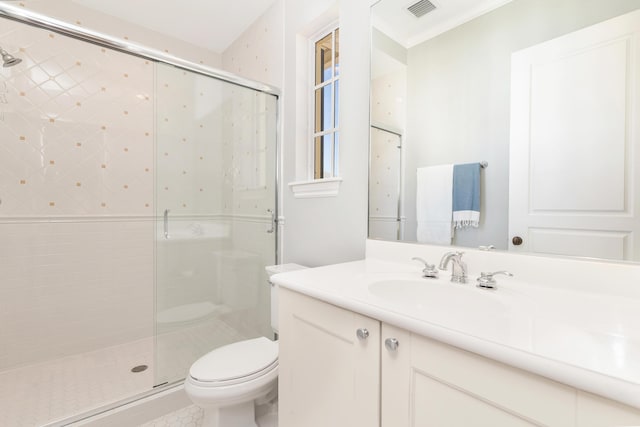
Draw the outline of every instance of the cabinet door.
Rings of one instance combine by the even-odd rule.
[[[640,426],[640,410],[586,392],[578,391],[577,407],[578,427],[600,427],[623,426]]]
[[[381,337],[383,342],[388,338],[398,338],[398,349],[393,351],[383,348],[381,357],[382,375],[382,427],[469,427],[485,427],[572,426],[575,422],[575,391],[571,388],[450,346],[383,324]]]
[[[381,338],[382,342],[381,357],[381,427],[407,427],[417,424],[410,422],[410,409],[413,405],[411,393],[411,378],[412,374],[411,361],[411,334],[404,330],[382,323]],[[396,339],[399,347],[395,350],[388,350],[385,346],[385,339]]]
[[[370,427],[379,425],[379,402],[380,322],[285,289],[280,289],[279,296],[280,310],[279,317],[280,331],[279,380],[279,427]],[[367,329],[368,337],[360,340],[357,336],[357,329]]]

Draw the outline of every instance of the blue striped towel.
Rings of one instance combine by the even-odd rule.
[[[467,164],[454,165],[453,172],[453,228],[458,229],[473,227],[478,228],[480,217],[480,171],[481,167],[480,163],[471,163]]]

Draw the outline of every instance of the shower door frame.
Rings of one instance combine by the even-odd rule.
[[[276,112],[276,133],[275,154],[276,162],[275,169],[274,214],[273,218],[275,262],[279,264],[279,205],[278,200],[280,183],[281,116],[280,107],[281,90],[271,85],[238,76],[228,72],[199,64],[154,49],[103,33],[75,25],[41,14],[26,9],[17,5],[4,2],[0,2],[0,17],[51,31],[66,36],[123,53],[160,63],[166,64],[184,70],[266,94],[275,96],[277,105]],[[130,397],[45,426],[43,427],[62,425],[80,421],[141,400],[162,392],[166,392],[182,385],[184,379],[174,382],[155,386],[149,390]]]

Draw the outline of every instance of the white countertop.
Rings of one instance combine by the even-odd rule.
[[[353,262],[279,274],[271,278],[275,284],[353,311],[410,331],[546,377],[574,387],[640,408],[640,299],[629,297],[536,286],[511,278],[497,275],[498,289],[494,291],[475,288],[475,274],[469,274],[469,283],[465,285],[450,283],[448,272],[442,272],[439,280],[421,279],[421,266],[368,259]],[[375,287],[389,280],[398,281],[398,292],[390,291],[388,286],[372,292]],[[417,285],[420,292],[403,295],[402,287],[405,283],[415,291]],[[424,289],[419,288],[424,280]]]

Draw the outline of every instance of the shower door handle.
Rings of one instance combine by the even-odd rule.
[[[267,209],[267,211],[270,215],[270,227],[271,228],[267,229],[267,233],[274,233],[275,230],[276,222],[275,214],[271,209]]]
[[[170,210],[169,209],[165,209],[164,211],[163,218],[163,225],[164,237],[165,239],[169,239],[169,227],[168,218]]]

